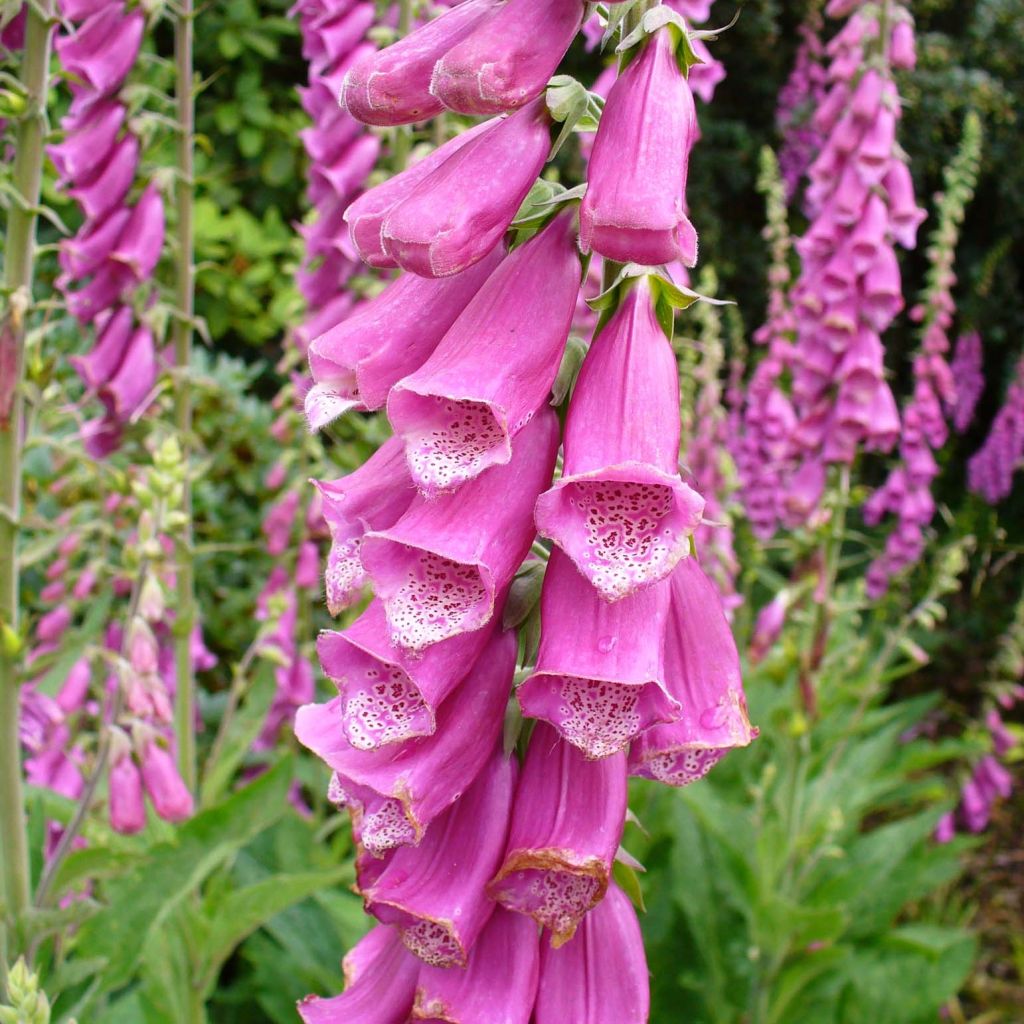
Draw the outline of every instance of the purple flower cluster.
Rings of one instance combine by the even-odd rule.
[[[964,433],[972,422],[976,406],[984,390],[983,357],[981,336],[976,330],[964,332],[957,340],[950,365],[951,375],[955,384],[955,398],[948,410],[954,427],[958,433]]]
[[[681,786],[700,778],[729,750],[751,741],[736,650],[717,592],[689,552],[705,501],[679,477],[679,379],[659,297],[680,290],[654,274],[623,275],[603,296],[606,312],[579,371],[561,430],[550,400],[582,289],[578,244],[608,259],[644,264],[696,259],[696,234],[686,214],[684,188],[695,123],[692,97],[668,26],[646,35],[609,92],[590,159],[588,189],[579,209],[563,201],[528,238],[506,249],[508,227],[550,155],[551,117],[541,93],[580,25],[582,7],[564,0],[469,0],[390,47],[354,63],[341,86],[348,111],[373,124],[400,124],[447,109],[496,115],[355,200],[344,213],[352,243],[370,265],[404,270],[377,297],[311,343],[307,416],[314,429],[350,410],[385,409],[395,434],[356,472],[318,485],[331,541],[324,586],[332,613],[353,605],[371,583],[375,598],[347,629],[320,634],[317,653],[339,695],[298,709],[295,734],[333,769],[329,799],[349,811],[358,845],[357,883],[367,911],[381,922],[347,958],[345,993],[300,1004],[303,1020],[486,1020],[636,1024],[647,1019],[650,994],[639,926],[629,900],[610,880],[624,825],[629,774]],[[521,765],[503,746],[504,722],[514,739],[520,711],[534,720]]]
[[[58,286],[64,294],[68,310],[82,325],[94,325],[97,341],[87,355],[71,360],[89,392],[100,398],[105,414],[85,424],[84,439],[88,451],[101,458],[119,445],[123,426],[143,407],[157,377],[157,355],[153,333],[137,319],[130,303],[135,290],[152,275],[162,249],[164,233],[164,207],[159,191],[150,183],[131,204],[128,198],[139,169],[140,141],[129,125],[129,107],[119,94],[140,50],[145,19],[141,9],[127,10],[122,0],[61,0],[62,16],[75,27],[56,41],[56,53],[70,81],[71,105],[61,124],[64,139],[48,149],[61,185],[78,204],[85,221],[75,236],[61,244]]]
[[[996,416],[989,433],[981,449],[970,458],[968,465],[968,488],[994,505],[1009,495],[1013,485],[1013,477],[1024,458],[1024,358],[1018,362],[1003,404]]]

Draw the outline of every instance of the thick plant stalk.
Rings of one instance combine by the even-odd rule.
[[[26,109],[18,127],[13,178],[17,197],[9,212],[4,261],[4,281],[8,306],[0,328],[0,560],[0,854],[2,886],[0,893],[0,965],[6,978],[6,964],[17,954],[20,941],[16,929],[10,935],[1,921],[15,919],[26,910],[29,900],[30,874],[26,839],[19,744],[20,702],[19,698],[18,615],[19,576],[17,558],[18,526],[21,512],[22,400],[25,340],[33,277],[36,227],[46,129],[46,92],[53,25],[52,0],[44,0],[38,5],[28,5],[25,43],[20,76],[26,92]]]
[[[186,467],[182,508],[186,520],[178,538],[176,563],[177,615],[175,630],[175,730],[177,741],[179,771],[187,787],[195,793],[196,785],[195,715],[195,686],[191,648],[191,639],[196,613],[195,609],[190,464],[192,425],[192,405],[189,376],[194,318],[193,215],[194,131],[193,52],[193,0],[179,0],[175,29],[176,94],[178,128],[175,203],[177,211],[176,252],[176,314],[173,333],[176,370],[175,424]]]

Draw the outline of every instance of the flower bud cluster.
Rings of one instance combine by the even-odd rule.
[[[974,493],[978,494],[991,504],[996,504],[1008,496],[1013,486],[1013,477],[1024,461],[1024,358],[1017,364],[1002,406],[997,414],[983,446],[968,461],[968,487]]]
[[[80,206],[85,220],[75,236],[60,244],[58,288],[63,292],[69,312],[83,325],[93,325],[97,337],[89,354],[71,360],[88,391],[98,397],[104,408],[104,415],[83,425],[84,440],[90,453],[101,458],[119,445],[123,427],[147,399],[157,376],[156,343],[149,327],[138,321],[130,304],[134,292],[152,275],[162,249],[164,233],[164,200],[152,182],[132,201],[128,198],[138,174],[141,144],[130,123],[130,106],[120,93],[137,58],[146,21],[140,8],[128,9],[122,0],[61,0],[61,13],[71,29],[57,38],[56,53],[69,80],[72,98],[68,114],[61,120],[62,140],[47,149],[58,174],[58,183]]]
[[[977,331],[971,329],[960,335],[956,343],[950,365],[950,370],[955,386],[955,399],[950,411],[952,423],[958,433],[964,433],[971,424],[977,404],[984,390],[983,356],[981,337]]]

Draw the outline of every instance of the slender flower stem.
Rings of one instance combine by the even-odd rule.
[[[189,375],[194,319],[193,212],[194,158],[193,0],[180,0],[175,26],[176,95],[178,128],[175,203],[177,213],[176,264],[176,314],[173,333],[176,370],[175,423],[186,469],[182,507],[186,520],[177,543],[176,562],[177,601],[175,631],[175,725],[180,773],[189,790],[196,791],[195,688],[191,651],[191,636],[196,616],[194,588],[194,554],[192,544],[191,466],[192,404]]]
[[[6,306],[0,326],[0,469],[0,697],[0,908],[0,981],[6,980],[7,964],[18,953],[21,943],[16,924],[10,926],[4,922],[17,921],[29,905],[30,875],[25,823],[19,741],[20,701],[20,663],[18,637],[19,575],[17,549],[20,517],[23,432],[23,386],[28,312],[31,306],[37,214],[41,185],[49,61],[54,22],[51,0],[40,0],[39,4],[27,6],[26,36],[21,66],[21,81],[26,93],[26,109],[18,124],[13,173],[15,200],[9,209],[4,258],[4,286]]]
[[[412,130],[410,126],[400,126],[395,128],[392,141],[392,173],[396,174],[406,169],[411,148]],[[399,17],[397,29],[399,39],[408,35],[412,27],[413,11],[415,0],[400,0],[399,7]]]

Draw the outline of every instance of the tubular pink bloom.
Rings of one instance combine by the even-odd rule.
[[[141,768],[143,783],[158,815],[166,821],[179,822],[189,818],[193,812],[193,798],[178,772],[171,754],[154,740],[148,740],[143,748]]]
[[[59,640],[70,626],[72,619],[71,609],[65,604],[61,604],[41,617],[36,626],[36,636],[39,642],[46,644]]]
[[[304,1024],[406,1024],[412,1005],[421,963],[404,948],[398,930],[378,924],[343,959],[345,990],[341,995],[329,998],[311,996],[299,1002],[297,1009]]]
[[[79,280],[93,274],[105,263],[117,244],[121,234],[131,215],[131,211],[125,207],[109,213],[106,217],[87,226],[74,237],[62,240],[60,244],[59,262],[61,269],[69,280]]]
[[[648,971],[639,924],[629,898],[613,883],[604,899],[585,917],[575,938],[560,948],[542,944],[540,978],[533,1020],[536,1024],[648,1024],[650,998]]]
[[[366,531],[390,527],[405,513],[417,492],[407,471],[403,444],[399,438],[390,438],[357,470],[335,481],[313,481],[323,499],[323,515],[331,535],[331,546],[324,577],[328,610],[335,615],[358,599],[368,579],[359,557],[363,538]]]
[[[317,430],[350,409],[373,410],[383,407],[393,386],[424,363],[499,262],[503,253],[501,245],[477,264],[454,277],[438,281],[404,273],[373,300],[366,302],[326,333],[314,339],[309,348],[309,364],[315,383],[305,398],[305,410],[311,429]]]
[[[433,70],[430,92],[451,110],[472,115],[494,114],[520,107],[543,92],[581,26],[584,10],[582,0],[508,0],[494,15],[475,28],[469,36],[445,52]]]
[[[163,245],[165,224],[163,201],[155,186],[151,185],[145,189],[132,209],[126,224],[110,257],[130,269],[136,282],[141,282],[151,275],[159,259]]]
[[[580,282],[580,271],[570,213],[564,213],[538,235],[507,257],[475,296],[425,363],[395,386],[388,401],[388,416],[395,430],[405,440],[410,469],[417,484],[429,497],[453,490],[489,468],[509,463],[513,439],[546,400],[559,367],[571,324]]]
[[[517,436],[509,464],[493,467],[465,485],[455,494],[429,500],[417,498],[402,518],[391,528],[366,534],[360,556],[386,611],[392,642],[413,652],[485,625],[494,614],[498,595],[505,589],[528,552],[534,536],[532,510],[538,494],[552,478],[558,444],[558,422],[553,409],[543,408]]]
[[[670,724],[656,726],[640,734],[629,750],[630,773],[680,787],[702,778],[730,749],[747,745],[758,735],[748,719],[741,679],[739,657],[716,587],[692,558],[680,563],[670,580],[671,600],[664,647],[666,686],[682,707],[682,717]]]
[[[612,866],[621,838],[627,806],[627,775],[625,754],[618,754],[598,761],[586,760],[578,749],[560,739],[554,728],[538,722],[531,739],[516,796],[508,842],[502,867],[487,889],[492,897],[507,908],[529,916],[551,932],[555,946],[571,939],[584,915],[604,897],[611,879]]]
[[[662,29],[647,39],[642,52],[623,71],[609,93],[594,144],[588,172],[588,186],[580,210],[580,246],[583,252],[595,251],[615,261],[654,265],[680,261],[692,268],[697,258],[697,235],[686,214],[685,193],[690,149],[697,134],[696,112],[690,88],[676,61],[670,29]]]
[[[132,834],[140,831],[146,826],[146,819],[141,776],[128,750],[111,765],[109,780],[109,814],[111,827],[117,832],[123,834]]]
[[[762,607],[756,619],[747,655],[753,665],[761,661],[778,640],[785,622],[789,598],[785,591],[781,591],[769,603]]]
[[[956,831],[955,818],[953,812],[947,812],[938,821],[934,834],[935,841],[940,844],[945,844],[951,841],[955,837]]]
[[[99,388],[98,395],[106,408],[108,416],[124,423],[134,414],[153,387],[157,376],[156,354],[153,336],[148,327],[138,326],[130,337],[121,362],[115,374]]]
[[[669,582],[658,583],[613,603],[605,602],[558,548],[551,551],[541,598],[541,641],[534,673],[522,684],[518,695],[524,714],[550,722],[565,739],[594,759],[617,753],[646,727],[675,719],[680,705],[665,691],[662,642],[669,602]]]
[[[107,315],[102,323],[98,323],[99,331],[97,340],[89,353],[84,356],[72,356],[69,360],[88,389],[95,390],[113,377],[122,361],[132,335],[132,313],[129,307],[123,305]]]
[[[58,179],[61,184],[68,184],[89,176],[96,168],[97,157],[108,152],[114,146],[118,133],[125,122],[126,108],[116,100],[102,99],[88,108],[70,124],[65,121],[66,137],[61,143],[47,147],[47,153],[58,171]]]
[[[425,179],[442,164],[480,134],[492,127],[496,122],[488,121],[464,131],[430,153],[407,169],[364,193],[348,206],[344,213],[344,220],[349,228],[350,239],[360,258],[368,265],[379,268],[393,268],[398,266],[384,248],[382,232],[384,222],[391,209],[408,196],[416,185]]]
[[[381,228],[384,247],[401,268],[426,277],[442,277],[456,274],[483,258],[501,239],[547,160],[550,147],[550,118],[543,97],[490,126],[419,182],[408,196],[390,210]]]
[[[437,716],[436,730],[432,736],[372,752],[356,749],[344,737],[340,697],[322,705],[308,705],[299,709],[295,721],[296,736],[334,770],[334,785],[353,810],[362,844],[375,856],[399,845],[420,843],[429,824],[468,789],[498,741],[515,668],[517,645],[515,633],[496,631],[468,675],[461,696],[443,704]]]
[[[68,73],[86,82],[91,89],[102,95],[114,92],[119,88],[136,60],[144,31],[144,17],[141,10],[126,14],[122,3],[114,1],[89,17],[72,35],[57,38],[55,45],[62,66]]]
[[[138,166],[140,145],[135,135],[127,134],[110,150],[105,162],[96,173],[81,181],[73,188],[68,190],[68,195],[79,203],[87,219],[96,219],[102,217],[116,207],[123,201],[135,178]]]
[[[435,733],[435,711],[464,678],[492,634],[487,627],[429,646],[421,655],[412,655],[391,645],[383,605],[376,599],[352,626],[343,632],[322,632],[318,640],[318,651],[325,674],[337,684],[341,696],[342,728],[348,741],[359,750],[368,750]]]
[[[391,46],[362,58],[346,73],[341,92],[341,102],[352,116],[363,123],[384,126],[402,125],[428,119],[443,111],[444,105],[430,93],[431,73],[439,58],[468,35],[483,21],[500,9],[499,0],[470,0],[454,7]]]
[[[383,922],[398,925],[406,946],[426,963],[438,967],[466,966],[469,952],[495,907],[483,889],[498,865],[504,848],[517,771],[515,759],[507,759],[498,745],[472,785],[445,813],[434,821],[418,847],[400,847],[390,857],[379,877],[363,893],[367,911]]]
[[[617,601],[641,587],[664,579],[689,551],[689,538],[701,520],[705,500],[680,479],[677,467],[680,432],[678,373],[672,348],[656,319],[648,284],[642,279],[627,295],[615,315],[595,339],[583,363],[569,407],[565,428],[563,476],[536,503],[537,532],[557,543],[606,600]]]
[[[526,1024],[530,1021],[538,984],[540,953],[535,926],[527,919],[499,908],[495,909],[472,950],[465,970],[454,970],[425,965],[420,968],[411,1020],[437,1024]]]

